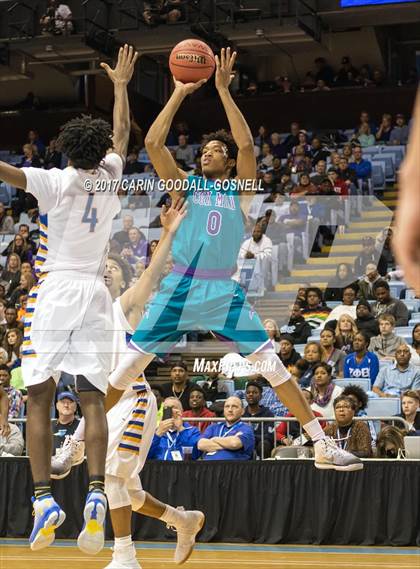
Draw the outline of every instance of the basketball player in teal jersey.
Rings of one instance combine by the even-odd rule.
[[[249,127],[229,92],[236,54],[222,48],[220,59],[216,56],[216,86],[229,121],[232,136],[222,130],[209,135],[202,149],[201,162],[203,177],[190,177],[177,167],[169,151],[164,145],[173,119],[184,98],[199,88],[205,81],[194,84],[183,84],[175,80],[175,89],[170,99],[150,129],[146,139],[146,148],[159,177],[164,180],[188,180],[185,196],[188,203],[188,214],[181,229],[174,238],[172,248],[174,269],[162,282],[159,292],[152,301],[131,340],[132,353],[125,357],[110,377],[110,386],[108,390],[108,409],[115,403],[129,384],[134,381],[156,355],[164,356],[188,330],[209,329],[223,339],[236,343],[238,350],[260,370],[286,406],[298,419],[314,442],[316,467],[325,469],[356,470],[363,468],[362,461],[338,447],[333,440],[326,437],[297,384],[278,358],[259,318],[247,301],[239,284],[230,278],[236,269],[237,256],[244,235],[243,216],[247,215],[251,197],[248,192],[242,195],[235,190],[235,181],[228,182],[236,168],[236,180],[256,180],[256,167],[253,140]],[[227,443],[222,437],[219,443],[221,448]],[[227,189],[217,190],[223,182]]]

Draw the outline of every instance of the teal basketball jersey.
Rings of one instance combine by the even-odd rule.
[[[235,271],[239,250],[244,237],[244,225],[240,202],[235,180],[225,180],[222,187],[222,181],[207,180],[198,176],[188,176],[188,189],[185,195],[188,206],[188,213],[181,226],[174,237],[172,248],[172,255],[175,265],[190,267],[193,263],[196,270],[218,270]]]

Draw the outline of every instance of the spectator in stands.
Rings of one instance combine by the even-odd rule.
[[[276,428],[276,439],[281,445],[288,446],[299,443],[299,446],[307,446],[312,445],[312,443],[305,432],[303,435],[299,422],[295,421],[288,422],[282,421]],[[301,391],[311,407],[313,401],[313,394],[310,389],[305,388]],[[313,410],[314,415],[317,417],[323,417],[320,412]],[[320,425],[324,429],[326,425],[326,421],[320,421]],[[288,412],[284,417],[293,417],[292,413]]]
[[[382,260],[386,263],[387,267],[390,265],[395,266],[395,262],[394,257],[392,241],[393,237],[393,231],[392,227],[386,227],[378,234],[375,240],[375,248],[380,254]]]
[[[372,337],[369,346],[369,350],[375,353],[380,360],[393,360],[397,349],[400,345],[405,344],[405,341],[400,337],[394,334],[395,322],[394,316],[390,314],[381,314],[378,319],[380,334],[377,336]]]
[[[292,154],[296,154],[298,148],[303,148],[305,156],[310,156],[311,154],[311,146],[309,143],[307,132],[304,130],[300,130],[298,134],[298,144],[294,147],[292,149]]]
[[[332,85],[334,81],[334,71],[333,69],[326,60],[326,59],[322,57],[317,57],[314,61],[316,68],[316,73],[314,77],[316,82],[320,80],[324,81],[326,85]]]
[[[58,396],[56,406],[58,417],[53,423],[52,427],[53,439],[53,452],[54,454],[66,444],[67,438],[73,435],[80,421],[76,416],[78,401],[77,397],[72,391],[63,391]]]
[[[5,207],[3,203],[1,201],[0,203],[0,234],[13,234],[14,232],[14,221],[12,217],[6,213]]]
[[[373,386],[373,392],[382,397],[399,397],[405,390],[416,390],[420,389],[420,371],[417,366],[410,365],[411,354],[408,345],[402,344],[395,350],[395,362],[391,367],[387,366],[383,367],[379,372],[376,380]]]
[[[253,277],[258,278],[263,282],[265,281],[268,275],[272,257],[272,241],[265,235],[264,235],[261,223],[256,223],[253,230],[252,237],[244,241],[241,246],[238,258],[241,259],[255,259],[256,261]]]
[[[324,304],[322,292],[318,287],[308,287],[306,290],[306,301],[307,307],[301,312],[306,321],[311,327],[313,329],[317,328],[325,322],[331,310],[331,309]]]
[[[301,355],[297,353],[294,347],[294,339],[291,335],[287,334],[282,334],[280,337],[280,349],[278,355],[283,364],[287,368],[293,365],[300,359],[301,359]]]
[[[406,420],[409,424],[408,433],[413,435],[420,436],[420,392],[413,390],[408,390],[403,393],[402,397],[402,401],[401,405],[402,411],[398,416]]]
[[[262,146],[261,150],[261,154],[258,158],[258,169],[260,170],[264,170],[268,168],[272,168],[274,156],[271,152],[270,144],[265,142]]]
[[[310,326],[302,315],[302,309],[301,304],[298,300],[290,307],[291,315],[288,324],[284,326],[282,326],[280,330],[282,334],[287,334],[291,336],[294,340],[295,344],[301,344],[306,343],[308,337],[312,334],[312,330]]]
[[[310,179],[312,183],[316,186],[319,186],[322,182],[327,176],[326,164],[326,160],[321,158],[317,160],[316,164],[314,164],[315,172],[310,175]],[[320,139],[314,139],[311,144],[315,141]]]
[[[176,150],[176,159],[183,162],[188,165],[194,164],[195,158],[193,147],[188,144],[188,137],[184,134],[180,134],[178,138],[178,146]]]
[[[21,391],[18,390],[11,386],[10,382],[11,380],[11,373],[9,367],[5,364],[0,364],[0,385],[6,393],[8,397],[9,403],[9,408],[8,419],[16,419],[21,417],[21,413],[23,409],[24,405],[23,397]]]
[[[386,112],[382,117],[382,121],[380,125],[376,134],[376,140],[379,142],[389,143],[392,130],[392,116]]]
[[[378,322],[373,315],[371,305],[366,301],[360,300],[356,308],[357,317],[355,322],[357,327],[359,331],[363,331],[371,338],[379,334],[379,326]]]
[[[282,144],[281,143],[281,139],[279,133],[275,132],[271,134],[270,140],[271,152],[274,157],[279,159],[283,159],[287,158],[287,151],[286,147]]]
[[[311,383],[311,388],[314,399],[311,408],[317,411],[327,418],[332,418],[334,414],[333,404],[335,399],[341,394],[342,388],[332,382],[332,367],[322,361],[314,367],[313,376]]]
[[[13,253],[19,256],[21,262],[31,262],[33,257],[31,249],[24,239],[20,233],[15,235],[15,236],[12,242],[10,242],[6,249],[2,252],[2,256],[7,256]]]
[[[338,87],[344,87],[353,86],[358,73],[357,69],[352,65],[351,60],[349,56],[343,56],[341,62],[341,66],[336,75],[334,79],[334,84]]]
[[[324,324],[334,320],[338,320],[342,315],[346,314],[350,316],[354,319],[356,319],[356,307],[355,303],[356,297],[356,291],[354,285],[349,285],[343,288],[343,299],[342,303],[334,308],[329,314]]]
[[[353,420],[356,414],[356,404],[352,399],[344,395],[339,395],[334,401],[334,406],[335,422],[329,423],[325,429],[325,433],[335,439],[340,447],[361,458],[370,458],[372,455],[372,442],[369,427],[365,422]]]
[[[164,408],[163,417],[156,430],[148,456],[148,460],[182,461],[186,456],[185,448],[191,448],[191,459],[196,460],[201,456],[197,446],[200,436],[200,432],[198,428],[182,420],[183,409],[181,401],[176,397],[167,397],[163,404]]]
[[[404,433],[399,428],[389,425],[383,427],[378,436],[376,458],[385,458],[396,459],[402,456],[404,449]]]
[[[8,357],[7,366],[11,369],[15,368],[20,366],[21,360],[21,356],[20,351],[23,340],[23,336],[21,330],[17,328],[13,328],[7,330],[4,337],[2,347],[7,351]]]
[[[268,318],[263,321],[263,325],[267,333],[270,340],[274,343],[276,351],[278,351],[279,347],[280,335],[280,331],[276,321],[272,318]]]
[[[42,33],[45,35],[66,35],[71,34],[73,30],[72,13],[68,5],[60,3],[56,0],[49,0],[49,1],[46,13],[41,17],[40,22],[42,29]]]
[[[21,274],[20,282],[13,292],[10,296],[10,303],[13,305],[19,304],[18,303],[19,298],[22,294],[27,295],[34,285],[35,281],[34,277],[30,274]]]
[[[145,238],[143,233],[136,227],[132,227],[128,232],[128,236],[129,238],[128,242],[124,244],[124,247],[121,253],[122,258],[126,259],[131,265],[135,265],[139,261],[145,264],[147,261],[147,254],[148,244]]]
[[[198,385],[194,385],[190,391],[190,395],[189,402],[190,410],[184,411],[182,416],[185,418],[194,418],[215,417],[216,415],[211,411],[207,408],[206,403],[205,393],[203,389]],[[193,422],[193,426],[195,426],[199,429],[200,433],[204,433],[207,428],[210,424],[209,422]]]
[[[12,423],[9,424],[10,432],[6,436],[0,431],[0,457],[18,457],[22,455],[24,447],[24,442],[23,438],[22,433],[18,426]]]
[[[216,400],[227,399],[227,393],[226,388],[223,382],[226,378],[223,374],[220,373],[220,364],[219,360],[215,360],[210,364],[214,367],[214,371],[209,371],[202,386],[205,394],[205,401],[214,403]]]
[[[1,326],[0,331],[2,335],[2,340],[9,330],[13,330],[16,328],[23,332],[23,323],[17,321],[17,311],[16,307],[12,306],[8,306],[5,311],[6,324]]]
[[[343,292],[344,288],[354,282],[354,276],[352,268],[350,264],[346,263],[340,263],[337,267],[335,276],[333,280],[329,282],[327,288],[325,292],[325,301],[343,301]]]
[[[292,122],[290,126],[290,132],[286,137],[283,143],[286,148],[287,152],[291,152],[293,148],[299,144],[299,140],[298,136],[300,131],[300,126],[298,122]]]
[[[161,386],[157,385],[153,385],[152,387],[152,391],[156,398],[158,414],[157,415],[157,426],[162,419],[163,415],[163,404],[164,400],[163,393]]]
[[[120,231],[114,234],[113,239],[115,240],[122,246],[129,241],[129,231],[134,225],[134,219],[132,215],[124,215],[123,220],[123,229]]]
[[[299,384],[301,388],[305,388],[310,387],[313,377],[315,368],[320,362],[321,364],[323,354],[321,346],[316,342],[308,342],[304,349],[303,359],[309,364],[309,366],[301,377],[300,376]]]
[[[369,113],[366,111],[362,111],[360,114],[359,123],[360,124],[356,127],[354,132],[357,133],[359,132],[361,128],[364,124],[368,124],[370,130],[374,135],[377,129],[375,124],[371,119]]]
[[[316,83],[316,85],[314,89],[311,90],[315,92],[319,92],[323,91],[323,92],[331,90],[322,79],[319,79]]]
[[[132,150],[127,156],[126,162],[123,173],[125,175],[131,175],[144,172],[144,167],[138,160],[138,153]]]
[[[277,185],[274,179],[272,169],[268,170],[263,173],[263,177],[261,183],[261,193],[273,193],[276,191]]]
[[[391,131],[389,140],[391,144],[398,145],[407,144],[409,135],[409,128],[405,120],[405,116],[400,113],[396,115],[395,125]]]
[[[381,280],[381,276],[378,271],[375,263],[369,263],[366,265],[365,274],[358,280],[358,299],[367,301],[370,300],[375,300],[374,287],[375,283]]]
[[[369,379],[372,386],[375,381],[379,371],[379,358],[372,352],[368,351],[370,340],[369,336],[364,331],[359,331],[355,336],[353,342],[353,352],[348,355],[345,359],[344,366],[344,378],[365,379]]]
[[[307,173],[304,172],[299,175],[299,184],[293,188],[293,190],[290,195],[294,198],[308,194],[317,194],[317,188],[315,184],[311,180]]]
[[[247,383],[245,392],[247,404],[244,412],[243,417],[264,418],[274,417],[273,413],[267,408],[261,405],[261,402],[263,390],[261,385],[253,380]],[[248,425],[254,430],[255,448],[257,456],[262,459],[269,458],[274,445],[274,423],[263,422],[259,423],[255,422]],[[264,438],[262,435],[262,430],[264,433]]]
[[[44,159],[44,168],[47,169],[58,168],[60,170],[62,161],[62,153],[57,150],[57,138],[52,138],[49,143],[48,147],[47,147]]]
[[[39,157],[36,153],[36,147],[30,144],[25,144],[23,147],[23,157],[21,163],[17,167],[32,167],[39,168],[43,166]]]
[[[330,154],[331,167],[337,170],[338,172],[340,163],[341,156],[339,152],[335,152],[335,151]]]
[[[263,144],[268,143],[270,143],[270,139],[269,132],[266,126],[265,125],[261,125],[258,130],[258,133],[254,140],[255,140],[255,144],[261,148],[262,148]]]
[[[326,363],[332,367],[334,377],[343,377],[343,370],[345,355],[343,352],[335,347],[336,339],[334,330],[330,329],[325,329],[321,332],[320,339],[320,344],[322,351],[322,361]]]
[[[353,170],[355,173],[357,180],[365,181],[371,177],[372,173],[372,167],[371,162],[363,158],[363,152],[361,146],[355,146],[353,149],[353,161],[349,164],[349,168]]]
[[[361,124],[357,134],[354,135],[354,138],[360,145],[363,148],[375,145],[376,141],[374,134],[372,134],[369,124],[366,122]]]
[[[395,320],[395,326],[408,326],[409,313],[406,305],[401,301],[392,297],[391,298],[390,289],[388,282],[384,280],[381,280],[376,282],[373,288],[376,300],[372,307],[372,312],[376,318],[383,314],[390,314],[394,316]]]
[[[35,146],[37,155],[40,157],[43,157],[45,153],[46,149],[45,145],[41,139],[40,138],[39,134],[35,129],[34,131],[33,129],[28,132],[27,143],[33,146]]]
[[[338,163],[338,179],[343,181],[350,185],[356,183],[356,176],[354,170],[349,167],[349,163],[348,159],[344,156],[340,156]]]
[[[353,341],[355,336],[358,331],[356,326],[355,321],[351,316],[345,314],[339,317],[335,330],[336,336],[336,347],[340,349],[347,354],[352,351],[352,347]]]
[[[201,437],[198,443],[198,449],[204,453],[203,460],[251,460],[255,449],[255,440],[253,428],[241,420],[244,413],[241,401],[238,397],[230,397],[225,401],[224,412],[225,423],[220,424],[212,424]]]
[[[410,346],[411,356],[411,362],[413,365],[420,366],[420,323],[416,323],[414,327],[412,333],[412,346]]]
[[[350,384],[345,386],[342,392],[342,395],[347,397],[352,400],[355,404],[356,408],[356,412],[355,416],[359,417],[367,416],[366,408],[368,404],[368,395],[364,389],[357,385]],[[370,432],[372,445],[372,449],[376,448],[377,435],[374,423],[372,421],[367,422]]]
[[[33,256],[36,255],[38,247],[36,243],[31,239],[31,234],[29,230],[29,226],[27,224],[23,223],[19,225],[18,231],[19,235],[21,235],[30,249],[31,249]]]
[[[189,380],[187,363],[181,361],[176,361],[172,363],[170,370],[170,377],[171,381],[162,385],[163,398],[174,397],[179,399],[184,410],[190,410],[190,405],[189,405],[191,389],[192,389],[193,385]]]
[[[354,265],[354,273],[356,277],[362,277],[365,273],[366,267],[369,263],[373,263],[377,265],[377,269],[380,275],[385,276],[387,273],[387,261],[381,256],[379,256],[375,248],[375,241],[373,237],[367,236],[362,239],[362,250],[356,258]]]
[[[250,376],[250,379],[260,384],[263,390],[262,398],[260,404],[265,407],[266,407],[272,412],[275,417],[283,416],[287,413],[287,409],[278,398],[275,392],[267,380],[262,376],[257,374]],[[234,396],[239,398],[241,401],[246,402],[245,389],[239,389],[234,392]]]

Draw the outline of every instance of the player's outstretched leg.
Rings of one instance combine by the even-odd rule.
[[[55,389],[55,381],[51,378],[40,384],[28,387],[28,404],[27,441],[34,484],[34,496],[33,500],[34,516],[34,526],[29,539],[31,550],[39,550],[52,544],[55,538],[55,529],[63,523],[66,516],[51,495],[50,474],[50,461],[52,446],[52,437],[50,415],[50,411]]]
[[[105,464],[108,440],[108,427],[106,419],[104,404],[104,395],[97,390],[83,391],[81,385],[89,386],[85,380],[80,381],[78,375],[78,386],[83,414],[85,419],[85,436],[89,477],[89,489],[84,510],[84,522],[82,530],[78,538],[78,547],[86,554],[97,554],[104,546],[105,520],[107,508],[107,500],[104,492],[105,470]]]
[[[113,557],[111,562],[105,569],[140,569],[140,565],[136,559],[136,552],[131,536],[131,523],[132,511],[150,517],[161,520],[177,532],[177,544],[174,555],[174,562],[179,565],[185,563],[189,558],[194,548],[197,535],[204,525],[205,517],[201,511],[185,511],[181,509],[174,508],[159,501],[142,489],[139,482],[137,488],[127,489],[127,480],[119,477],[106,475],[106,490],[110,505],[110,512],[115,538]]]
[[[315,459],[315,466],[320,469],[332,469],[340,471],[352,471],[364,469],[362,461],[357,457],[337,446],[334,440],[326,436],[318,420],[314,415],[309,405],[303,395],[298,385],[292,378],[290,374],[285,368],[273,348],[269,348],[255,352],[246,358],[253,363],[259,362],[261,373],[270,383],[280,399],[299,421],[314,443]]]

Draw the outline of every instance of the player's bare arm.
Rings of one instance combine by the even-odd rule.
[[[187,179],[187,173],[178,168],[169,150],[165,145],[168,134],[175,115],[185,98],[198,89],[207,81],[203,80],[196,83],[182,83],[174,78],[175,88],[169,100],[150,128],[145,140],[145,147],[153,165],[159,177],[164,180],[173,179]],[[175,191],[171,191],[172,198],[179,194]]]
[[[125,45],[119,50],[117,63],[114,69],[105,63],[101,63],[101,67],[107,72],[108,76],[114,84],[114,96],[115,98],[113,116],[113,139],[114,151],[122,157],[123,161],[125,161],[127,153],[130,131],[130,113],[127,86],[131,79],[134,71],[135,64],[139,55],[132,46]]]
[[[396,257],[404,272],[404,278],[420,296],[420,176],[420,88],[417,94],[414,112],[414,121],[407,149],[407,154],[400,172],[400,183],[399,202],[396,215],[396,230],[393,242],[393,246]]]
[[[18,168],[9,164],[0,161],[0,180],[15,187],[19,189],[26,190],[27,181],[24,172]]]
[[[7,437],[10,433],[10,427],[8,421],[9,406],[8,397],[2,386],[0,384],[0,432],[2,436]]]
[[[150,264],[135,284],[122,294],[120,300],[122,309],[131,327],[134,328],[138,325],[145,305],[151,294],[155,285],[161,274],[168,257],[172,244],[173,238],[187,213],[185,200],[177,195],[170,208],[162,207],[161,219],[163,230],[158,246],[155,251]]]
[[[254,146],[252,134],[248,125],[243,115],[233,99],[229,90],[230,84],[234,76],[233,70],[237,54],[235,52],[231,53],[230,47],[225,50],[224,47],[221,51],[220,58],[216,54],[216,86],[228,119],[232,135],[238,148],[238,154],[236,167],[237,171],[237,177],[240,179],[256,179],[256,161],[254,153]],[[241,194],[241,206],[245,214],[247,215],[252,196],[252,192],[246,192],[246,197]]]

